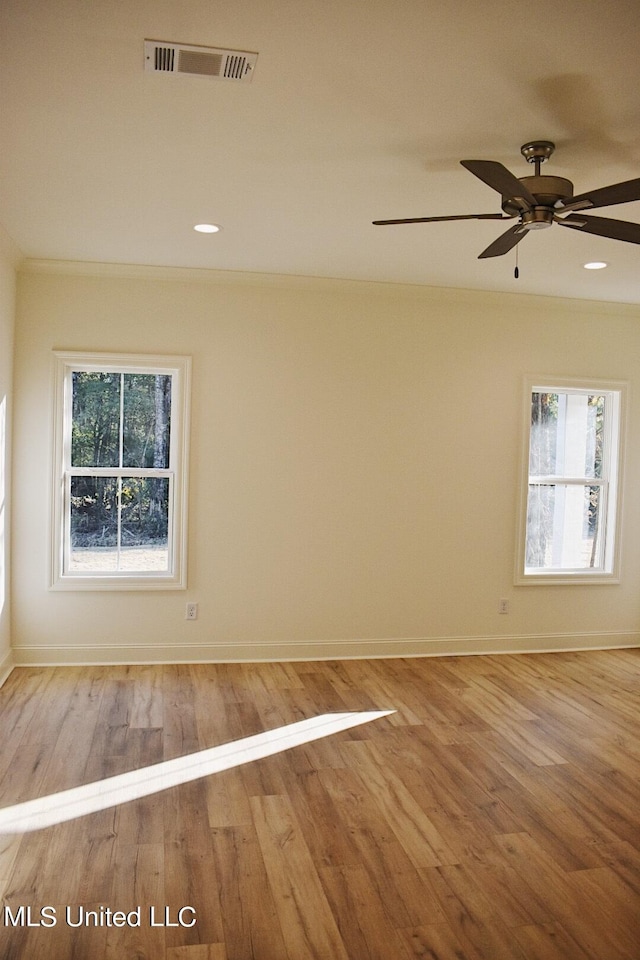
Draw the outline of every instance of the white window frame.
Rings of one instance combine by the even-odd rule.
[[[554,377],[526,377],[524,385],[523,407],[524,411],[521,487],[515,581],[516,585],[620,583],[620,522],[622,502],[622,470],[628,383],[619,381],[583,380]],[[603,542],[599,566],[591,568],[527,568],[526,561],[528,497],[531,478],[529,472],[532,393],[552,393],[601,395],[605,397],[604,447],[601,478],[565,476],[536,478],[536,482],[600,486],[604,505],[600,519]]]
[[[53,351],[53,376],[52,435],[53,439],[51,503],[49,585],[53,590],[156,590],[187,589],[187,504],[191,358],[186,356],[167,356]],[[128,571],[98,572],[69,570],[71,474],[87,472],[71,466],[72,375],[76,371],[155,374],[172,375],[171,426],[168,470],[127,469],[127,476],[169,476],[170,491],[168,545],[168,569],[164,571]],[[97,468],[88,472],[97,475],[117,476],[118,468]]]

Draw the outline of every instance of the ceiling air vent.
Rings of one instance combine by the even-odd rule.
[[[221,80],[249,82],[252,78],[254,68],[258,57],[257,53],[146,40],[144,46],[145,70],[156,73],[177,74],[206,77]]]

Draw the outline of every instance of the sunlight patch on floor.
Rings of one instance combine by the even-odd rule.
[[[0,809],[0,833],[20,833],[44,828],[153,794],[166,789],[245,764],[377,719],[392,714],[395,710],[384,710],[320,715],[201,751],[60,792]]]

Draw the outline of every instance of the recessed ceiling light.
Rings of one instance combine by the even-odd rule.
[[[592,262],[588,262],[583,265],[585,269],[593,270],[597,270],[605,268],[609,265],[605,262],[601,261],[594,261]]]
[[[214,233],[218,232],[221,228],[217,224],[202,223],[194,226],[194,230],[201,233]]]

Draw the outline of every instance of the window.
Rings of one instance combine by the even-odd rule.
[[[624,384],[578,384],[572,381],[532,383],[528,381],[526,395],[528,443],[526,449],[523,519],[516,583],[560,583],[611,582],[617,580],[616,528],[619,455]]]
[[[183,357],[146,357],[56,352],[55,357],[55,410],[51,586],[66,589],[149,589],[186,587],[186,484],[190,358]]]

